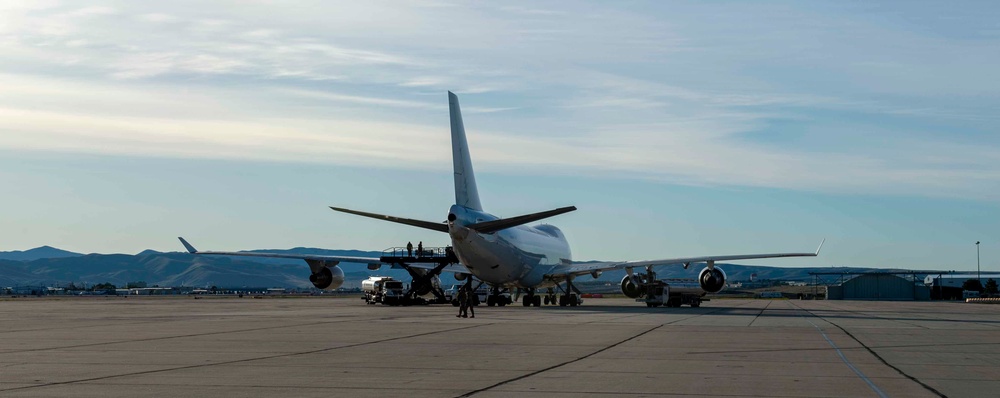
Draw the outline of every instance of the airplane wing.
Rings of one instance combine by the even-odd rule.
[[[327,255],[291,254],[277,253],[245,252],[200,251],[196,249],[180,236],[179,239],[189,253],[203,255],[218,255],[235,256],[295,259],[330,262],[344,262],[366,264],[383,264],[379,258],[371,257],[334,256]]]
[[[183,238],[178,238],[188,252],[192,254],[203,255],[214,255],[237,256],[271,258],[278,258],[299,259],[304,260],[312,266],[312,262],[332,263],[336,264],[340,262],[366,264],[373,267],[392,264],[383,262],[378,257],[363,257],[297,254],[249,252],[200,251],[196,249]],[[459,264],[450,264],[443,269],[442,272],[462,273],[469,274],[470,272],[467,268]],[[436,264],[419,263],[414,264],[408,264],[411,268],[426,269],[434,269]],[[398,266],[393,265],[393,268],[402,268]]]
[[[700,263],[769,258],[800,257],[817,257],[825,241],[825,239],[814,252],[792,253],[753,254],[739,255],[729,255],[690,257],[650,260],[611,262],[579,263],[571,264],[561,264],[553,267],[545,276],[551,279],[564,279],[569,276],[582,275],[599,271],[651,266],[670,265],[688,265],[694,263]]]

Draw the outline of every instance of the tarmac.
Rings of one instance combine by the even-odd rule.
[[[587,299],[582,307],[477,307],[475,319],[456,318],[457,309],[450,306],[387,307],[366,305],[358,298],[247,298],[134,297],[24,298],[0,300],[0,397],[103,397],[123,394],[148,397],[205,396],[481,397],[724,396],[790,397],[875,397],[996,396],[1000,384],[1000,306],[954,302],[888,302],[713,299],[699,308],[649,308],[627,299]]]

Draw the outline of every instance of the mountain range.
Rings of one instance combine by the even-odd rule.
[[[25,251],[0,252],[0,286],[62,286],[71,283],[94,284],[108,282],[118,286],[140,281],[150,286],[240,287],[312,287],[308,281],[309,269],[302,260],[235,257],[219,256],[197,256],[181,252],[161,252],[146,250],[135,255],[121,254],[81,254],[45,246]],[[859,272],[875,270],[871,268],[797,268],[720,264],[731,281],[747,281],[754,273],[759,280],[811,280],[810,272]],[[384,267],[377,271],[368,270],[364,264],[341,263],[347,278],[344,288],[358,287],[368,276],[379,275],[410,280],[405,270]],[[257,252],[300,254],[317,254],[366,257],[377,257],[382,253],[356,250],[332,250],[300,247],[286,250],[251,250]],[[688,270],[675,266],[657,267],[658,278],[695,278],[701,267],[692,267]],[[625,270],[604,272],[597,281],[618,283],[624,276]],[[442,275],[442,283],[446,285],[457,283],[451,275]],[[577,280],[585,282],[594,280],[586,276]]]

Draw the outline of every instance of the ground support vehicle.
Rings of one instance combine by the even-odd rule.
[[[390,277],[374,276],[362,281],[362,289],[364,293],[364,298],[367,304],[403,305],[410,304],[405,297],[405,292],[403,282]]]

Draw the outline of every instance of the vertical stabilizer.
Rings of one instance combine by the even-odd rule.
[[[449,102],[451,133],[453,156],[456,204],[474,210],[483,210],[479,197],[464,127],[457,95],[449,91]]]

